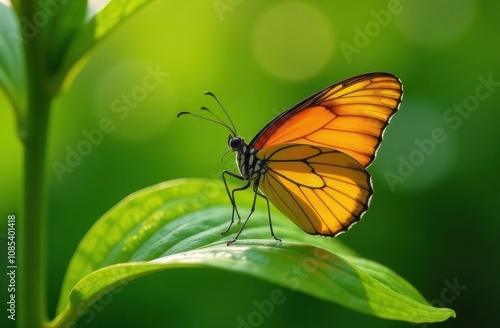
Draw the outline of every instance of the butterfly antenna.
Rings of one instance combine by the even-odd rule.
[[[212,119],[199,115],[191,113],[191,112],[184,111],[177,114],[177,118],[183,115],[188,115],[192,116],[208,121],[218,124],[228,129],[232,133],[234,133],[232,129],[231,131],[231,128],[222,122]]]
[[[208,95],[215,99],[216,101],[223,111],[225,115],[228,119],[232,127],[232,131],[234,135],[237,135],[236,130],[236,128],[233,122],[227,112],[218,99],[212,92],[207,91],[206,93],[205,91],[205,95]]]
[[[204,106],[200,108],[202,109],[201,110],[207,111],[209,113],[217,120],[222,124],[225,125],[234,135],[234,131],[218,116],[214,113],[208,108]]]

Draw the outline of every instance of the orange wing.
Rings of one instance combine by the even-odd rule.
[[[364,167],[351,157],[337,150],[308,144],[281,144],[267,147],[257,153],[256,157],[265,162],[268,170],[260,176],[259,187],[276,207],[304,231],[310,234],[317,234],[327,236],[333,236],[345,231],[361,218],[362,214],[368,209],[370,199],[372,194],[371,177]]]
[[[402,99],[403,91],[401,81],[396,77],[387,73],[369,73],[348,79],[325,89],[306,99],[280,115],[271,122],[251,141],[250,146],[258,150],[274,145],[289,143],[307,144],[333,148],[351,156],[366,168],[372,162],[382,139],[383,132],[391,117],[397,110]]]

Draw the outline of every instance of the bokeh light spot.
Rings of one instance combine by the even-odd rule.
[[[438,45],[447,43],[461,36],[467,29],[473,20],[474,14],[474,1],[470,0],[455,1],[451,0],[421,0],[419,1],[408,1],[404,3],[404,8],[397,18],[403,32],[411,39],[422,44],[433,45]]]
[[[262,14],[256,24],[253,35],[252,46],[255,57],[265,70],[274,76],[286,80],[300,81],[312,77],[324,68],[331,56],[333,47],[333,35],[331,25],[323,13],[311,4],[300,2],[288,2],[275,5]]]
[[[110,120],[115,127],[110,136],[116,138],[133,141],[144,141],[157,136],[165,131],[167,125],[175,116],[165,108],[171,108],[172,98],[168,95],[175,95],[174,91],[166,95],[165,90],[172,90],[169,81],[169,73],[165,67],[137,60],[126,60],[110,67],[96,77],[96,86],[93,90],[93,111],[97,119],[101,120],[105,118]]]

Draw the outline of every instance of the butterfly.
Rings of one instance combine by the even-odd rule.
[[[206,107],[201,107],[212,115],[213,119],[183,111],[176,116],[188,114],[222,125],[230,131],[228,142],[229,151],[236,152],[236,160],[239,174],[223,170],[222,177],[233,208],[231,222],[225,233],[229,231],[236,216],[240,219],[235,199],[236,192],[252,188],[254,196],[250,212],[234,239],[226,242],[228,246],[237,240],[255,209],[257,195],[266,200],[271,234],[276,240],[282,241],[274,235],[271,218],[270,202],[297,226],[308,234],[332,237],[346,231],[359,221],[368,208],[373,192],[371,175],[366,169],[374,160],[385,130],[391,118],[398,109],[403,97],[403,85],[397,77],[389,73],[375,72],[353,77],[330,86],[299,102],[273,119],[248,143],[236,133],[235,127],[225,109],[211,92],[206,93],[215,99],[224,112],[231,125],[227,124]],[[226,177],[232,177],[245,182],[243,186],[229,191]]]

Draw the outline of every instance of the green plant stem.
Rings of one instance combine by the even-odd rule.
[[[48,87],[49,81],[45,63],[46,63],[40,29],[33,35],[23,35],[24,43],[25,64],[27,87],[27,104],[25,120],[20,132],[20,136],[24,143],[24,177],[23,186],[22,209],[18,224],[19,230],[19,255],[18,260],[19,280],[18,301],[18,327],[38,328],[43,326],[47,320],[46,295],[46,235],[45,212],[46,196],[45,198],[46,149],[49,114],[52,98]],[[30,0],[21,0],[18,14],[31,22],[37,9],[36,1]]]
[[[39,103],[35,105],[33,111],[28,110],[27,125],[33,124],[25,141],[24,161],[23,212],[20,217],[19,225],[19,292],[19,327],[42,327],[47,318],[46,305],[46,255],[45,196],[45,153],[46,145],[49,101],[41,98]]]

